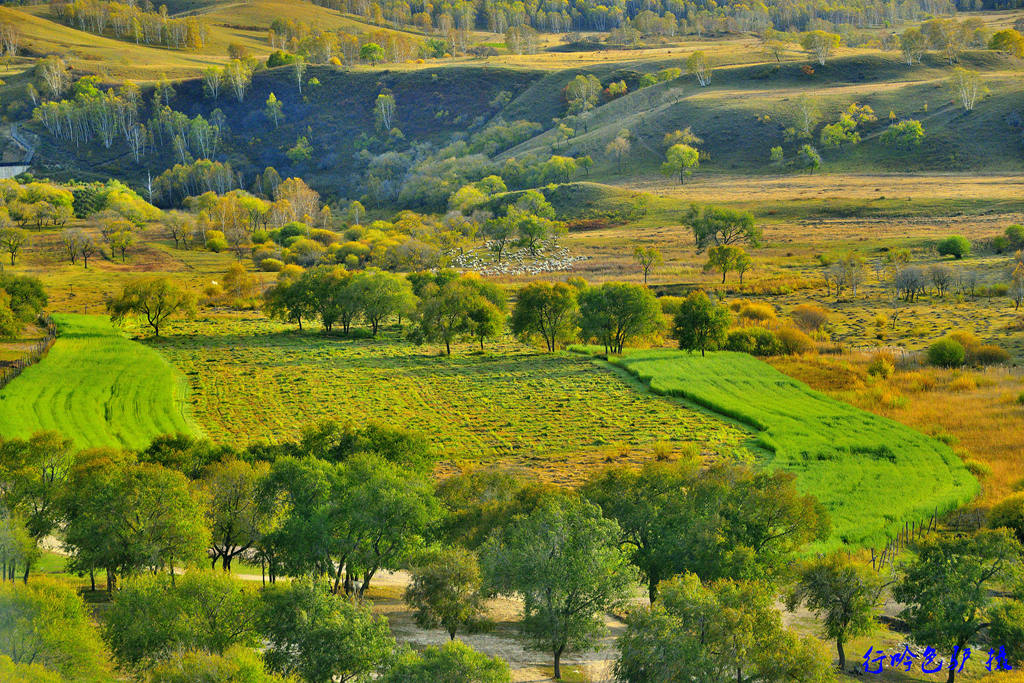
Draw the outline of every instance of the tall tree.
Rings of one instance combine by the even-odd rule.
[[[868,634],[873,630],[875,611],[878,605],[883,584],[876,572],[854,562],[839,552],[805,562],[798,571],[798,580],[786,599],[787,610],[793,611],[802,603],[820,618],[825,637],[835,640],[840,671],[845,671],[846,659],[844,646],[849,638]]]
[[[387,318],[409,316],[415,309],[416,300],[408,280],[399,275],[373,270],[368,270],[353,276],[352,286],[354,290],[353,296],[358,302],[363,317],[370,325],[375,338],[380,326]]]
[[[567,651],[590,648],[598,637],[606,631],[602,614],[623,603],[633,576],[625,556],[616,542],[620,532],[616,523],[602,517],[598,508],[575,497],[567,497],[559,501],[552,500],[543,504],[531,514],[517,518],[488,541],[481,553],[481,562],[488,584],[499,593],[519,596],[523,601],[522,629],[534,647],[553,654],[555,680],[561,679],[561,657]]]
[[[390,656],[395,644],[385,618],[374,616],[368,606],[356,604],[327,591],[325,587],[310,579],[299,579],[284,585],[269,586],[263,593],[263,603],[258,622],[266,646],[265,659],[268,669],[286,675],[295,675],[311,683],[343,683],[368,677],[380,669]]]
[[[666,160],[662,165],[662,172],[668,175],[676,175],[682,185],[684,179],[692,174],[692,170],[698,166],[699,160],[699,154],[698,150],[687,144],[678,143],[671,146],[666,153]]]
[[[783,628],[780,615],[774,606],[775,592],[769,585],[753,581],[720,580],[705,586],[695,574],[683,574],[665,587],[661,601],[647,609],[636,610],[629,617],[625,634],[618,640],[620,654],[615,666],[616,678],[627,683],[659,683],[665,681],[735,681],[739,683],[771,683],[789,681],[825,682],[837,679],[821,645],[810,638],[801,638]]]
[[[482,577],[477,559],[469,550],[454,547],[450,549],[433,549],[425,552],[412,563],[411,580],[405,591],[404,600],[413,609],[416,622],[421,628],[443,628],[453,641],[458,632],[481,620],[483,613]]]
[[[1022,546],[1006,529],[981,530],[972,536],[928,537],[918,546],[916,558],[909,563],[893,591],[893,598],[906,606],[899,615],[905,621],[915,642],[950,653],[962,663],[967,645],[982,642],[1007,648],[1007,655],[1017,662],[1024,658],[1024,640],[1001,642],[991,637],[1004,628],[1009,631],[1024,629],[1024,624],[1012,622],[1021,618],[1021,610],[1006,609],[1019,601],[994,597],[993,586],[1020,585]],[[954,683],[958,667],[949,666],[947,682]]]
[[[540,337],[543,341],[548,352],[554,352],[559,343],[571,338],[575,330],[577,312],[576,289],[564,283],[536,282],[527,285],[519,290],[511,319],[511,328],[513,333],[525,339]]]
[[[639,338],[655,334],[663,328],[663,320],[660,306],[654,294],[644,286],[628,283],[618,283],[612,282],[583,290],[578,295],[581,335],[585,339],[595,339],[604,346],[606,353],[621,354],[626,344]]]
[[[264,464],[255,464],[233,459],[210,465],[202,476],[201,485],[207,497],[206,518],[211,534],[211,561],[214,567],[219,560],[224,571],[230,571],[232,562],[253,548],[260,536],[263,519],[258,503],[259,486],[269,467]]]
[[[0,227],[0,246],[9,253],[11,267],[16,265],[16,258],[21,248],[28,244],[30,236],[27,230],[9,226]]]
[[[755,224],[753,215],[749,212],[739,211],[720,207],[691,204],[683,218],[683,223],[692,229],[698,249],[703,249],[710,245],[720,246],[745,242],[753,246],[758,246],[762,235],[761,229]]]

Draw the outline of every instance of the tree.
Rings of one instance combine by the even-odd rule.
[[[81,246],[86,237],[85,233],[80,229],[74,228],[69,228],[62,231],[60,237],[61,244],[66,252],[71,263],[75,264],[78,258],[81,254]]]
[[[806,92],[798,96],[794,102],[792,115],[795,122],[795,127],[798,133],[801,138],[813,138],[813,130],[820,118],[820,105],[818,99]]]
[[[633,256],[642,269],[644,286],[647,286],[648,276],[652,269],[661,265],[664,261],[660,250],[652,246],[638,246],[633,249]]]
[[[809,144],[803,144],[799,150],[797,156],[798,165],[812,173],[821,167],[822,160],[820,155],[814,147]]]
[[[576,161],[572,157],[553,155],[544,164],[542,168],[542,173],[545,178],[566,183],[570,182],[577,169]]]
[[[391,130],[395,122],[397,114],[397,108],[394,96],[389,93],[381,93],[377,98],[375,102],[374,112],[377,123],[379,129],[386,132]]]
[[[304,76],[308,66],[306,59],[301,55],[297,55],[292,64],[292,70],[296,83],[299,95],[301,96]]]
[[[511,329],[513,333],[525,339],[538,336],[542,339],[548,352],[554,352],[559,344],[571,338],[575,330],[578,310],[575,289],[564,283],[538,282],[527,284],[519,290],[511,319]]]
[[[941,240],[936,247],[939,255],[944,256],[949,255],[954,257],[954,259],[959,260],[971,254],[971,244],[966,238],[960,235],[952,235]]]
[[[806,604],[809,610],[816,614],[821,622],[825,636],[836,641],[839,669],[844,672],[846,662],[844,644],[851,637],[870,634],[874,627],[874,618],[883,585],[877,574],[837,552],[827,556],[811,560],[802,565],[799,570],[797,583],[787,597],[786,604],[788,610],[793,611],[801,604]]]
[[[585,289],[578,294],[581,335],[583,339],[595,339],[604,346],[605,353],[621,354],[625,345],[635,339],[655,334],[661,330],[663,321],[660,305],[652,292],[641,285],[611,282]]]
[[[265,661],[269,669],[287,676],[295,675],[311,683],[345,682],[360,679],[377,671],[387,659],[395,646],[386,618],[374,616],[368,606],[358,605],[328,591],[325,587],[310,579],[299,579],[286,584],[269,586],[263,591],[262,606],[258,619],[259,630],[266,644]]]
[[[264,518],[258,505],[259,486],[268,469],[264,464],[253,464],[240,460],[233,459],[212,464],[202,475],[201,486],[207,497],[206,520],[211,533],[211,561],[214,567],[220,561],[224,571],[230,571],[233,560],[249,551],[258,542]]]
[[[948,83],[950,91],[959,99],[964,111],[973,111],[978,100],[988,91],[982,84],[979,72],[959,67],[955,67]]]
[[[369,62],[373,65],[383,62],[385,58],[385,53],[382,47],[375,43],[369,42],[362,45],[359,50],[359,56],[362,61]]]
[[[123,229],[109,233],[106,237],[112,253],[119,252],[122,259],[123,264],[126,260],[126,252],[134,243],[134,233],[129,229]]]
[[[615,157],[618,171],[622,172],[622,161],[629,153],[631,149],[631,145],[628,131],[620,131],[620,133],[606,145],[605,150],[606,155]]]
[[[915,61],[920,62],[926,48],[927,43],[927,39],[919,28],[911,27],[904,30],[900,37],[900,48],[904,58],[908,66],[912,66]]]
[[[840,44],[841,38],[838,34],[830,33],[819,30],[815,30],[804,33],[801,37],[800,42],[803,49],[813,54],[820,65],[824,65],[826,61]]]
[[[687,74],[695,76],[700,87],[707,87],[711,82],[713,70],[706,55],[703,51],[695,51],[686,60],[685,65]]]
[[[59,100],[67,89],[70,81],[70,72],[64,60],[59,57],[52,55],[37,62],[35,69],[35,75],[41,82],[42,88],[49,98],[53,100]]]
[[[59,680],[108,680],[111,674],[102,643],[85,604],[75,591],[64,582],[41,577],[29,585],[0,581],[0,655],[4,655],[16,665],[40,665],[59,674]],[[21,677],[4,680],[22,681]]]
[[[1009,287],[1009,293],[1015,305],[1015,310],[1019,310],[1021,303],[1024,302],[1024,263],[1018,260],[1011,274],[1011,281]]]
[[[220,92],[225,80],[225,75],[223,70],[215,66],[211,66],[203,70],[202,77],[204,92],[208,97],[215,100],[218,99]]]
[[[598,104],[601,91],[601,83],[595,76],[588,74],[586,75],[577,75],[565,88],[564,92],[570,115],[588,111]]]
[[[0,246],[9,253],[11,266],[16,265],[16,258],[18,253],[22,247],[29,243],[29,234],[26,230],[14,227],[7,226],[5,227],[0,227]]]
[[[492,288],[483,288],[477,281],[465,277],[450,280],[440,287],[432,283],[424,289],[417,310],[420,332],[425,340],[444,343],[447,355],[451,354],[451,343],[461,336],[479,338],[477,324],[485,323],[488,329],[495,329],[485,320],[479,320],[482,310],[491,305],[500,313],[504,312],[505,301],[499,290]],[[493,316],[489,311],[488,317],[493,323]],[[475,313],[478,320],[470,316]]]
[[[126,284],[119,295],[108,298],[106,305],[113,321],[120,322],[130,315],[144,316],[147,325],[153,329],[155,336],[159,336],[161,326],[171,317],[179,315],[191,316],[195,313],[196,299],[195,295],[184,289],[177,281],[161,276],[146,276],[134,280]]]
[[[20,439],[0,440],[0,505],[8,517],[9,524],[20,523],[31,544],[21,554],[24,570],[23,578],[27,582],[32,562],[42,541],[56,530],[63,517],[61,499],[64,494],[69,470],[72,462],[71,451],[72,443],[55,432],[36,432],[27,440]],[[5,562],[12,578],[15,562]]]
[[[421,628],[429,629],[441,627],[449,634],[451,640],[455,639],[457,632],[479,621],[483,613],[482,577],[476,557],[469,551],[458,547],[449,549],[437,549],[425,552],[411,567],[411,581],[405,590],[404,601],[413,609],[416,622]]]
[[[730,322],[728,309],[710,300],[704,292],[692,292],[683,302],[673,321],[672,336],[678,341],[680,349],[691,351],[700,350],[702,357],[708,349],[715,350],[723,344]]]
[[[358,301],[363,317],[370,325],[373,336],[376,337],[380,325],[387,319],[393,316],[408,316],[415,310],[416,300],[408,280],[400,275],[374,270],[367,270],[354,276],[351,284],[354,298]]]
[[[110,608],[104,613],[104,636],[118,660],[126,669],[144,670],[183,651],[201,650],[221,655],[234,645],[255,646],[258,642],[254,623],[257,606],[254,592],[242,582],[220,572],[204,571],[190,571],[175,579],[174,586],[168,576],[142,575],[128,580],[117,593]]]
[[[741,247],[730,245],[723,245],[708,248],[708,259],[703,268],[704,272],[715,271],[722,273],[722,283],[725,283],[728,271],[740,270],[740,266],[749,267],[749,258]]]
[[[473,650],[462,642],[450,642],[441,647],[429,646],[419,655],[408,649],[400,655],[395,663],[386,671],[381,679],[382,683],[508,683],[510,676],[508,665],[499,657],[491,657]]]
[[[754,223],[753,213],[720,207],[691,204],[683,218],[683,223],[692,229],[698,249],[702,250],[709,245],[721,246],[745,242],[753,246],[758,246],[762,235],[761,229]]]
[[[280,122],[283,118],[283,105],[273,92],[271,92],[266,100],[264,113],[267,118],[273,122],[275,129],[279,127]]]
[[[995,50],[1011,56],[1019,57],[1024,57],[1024,36],[1018,31],[1014,29],[1005,29],[995,33],[990,40],[988,46],[990,50]]]
[[[692,170],[698,166],[699,162],[699,151],[687,144],[675,144],[668,149],[666,153],[666,160],[662,165],[662,172],[666,175],[677,175],[681,184],[682,184],[685,178],[692,174]]]
[[[635,610],[628,619],[626,632],[619,640],[620,654],[615,666],[616,679],[629,683],[659,683],[669,681],[735,681],[745,683],[761,683],[789,681],[835,681],[835,674],[821,646],[810,638],[801,638],[783,628],[780,616],[774,605],[775,595],[770,586],[754,581],[721,580],[705,586],[695,574],[683,574],[665,587],[661,601],[647,609]]]
[[[980,531],[975,534],[925,538],[918,546],[916,559],[911,560],[893,590],[893,599],[906,605],[899,617],[906,622],[914,642],[951,653],[952,657],[962,656],[967,645],[987,642],[995,646],[1005,646],[1009,657],[1018,660],[1024,655],[1024,639],[996,642],[994,637],[1002,626],[1009,627],[1013,612],[1006,609],[1018,602],[993,596],[994,585],[1014,585],[1020,578],[1021,545],[1006,529]],[[947,682],[954,683],[957,669],[950,665]]]
[[[315,315],[308,289],[308,280],[304,280],[301,276],[301,269],[296,268],[296,272],[286,269],[281,271],[276,284],[264,292],[264,310],[268,316],[297,323],[301,332],[302,320]]]
[[[105,451],[85,451],[78,454],[71,470],[64,507],[68,522],[64,543],[71,556],[70,567],[85,572],[101,567],[107,572],[108,591],[116,588],[117,577],[143,571],[171,571],[173,583],[174,568],[200,561],[209,545],[208,532],[204,523],[201,502],[183,474],[152,464],[139,464],[128,455]]]
[[[966,40],[965,25],[953,18],[933,18],[923,23],[921,27],[922,34],[927,37],[928,42],[932,48],[943,52],[948,63],[952,64],[957,61],[959,53],[964,47]]]
[[[560,659],[566,651],[592,647],[597,637],[605,632],[603,613],[621,604],[627,593],[633,573],[616,541],[620,532],[616,523],[602,517],[598,508],[575,497],[567,497],[561,500],[549,500],[528,515],[516,517],[487,542],[481,552],[481,563],[488,585],[499,593],[519,596],[523,601],[523,619],[521,627],[534,648],[553,654],[555,680],[561,679]]]
[[[224,67],[224,78],[230,87],[236,98],[241,103],[244,99],[247,91],[251,83],[252,77],[252,69],[244,62],[237,59],[233,59]]]

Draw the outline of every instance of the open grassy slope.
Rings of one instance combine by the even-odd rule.
[[[826,546],[832,547],[842,543],[866,546],[884,545],[886,536],[891,535],[906,522],[925,519],[937,510],[943,512],[971,499],[978,491],[978,484],[948,446],[895,422],[829,398],[748,355],[722,352],[703,357],[678,351],[656,350],[632,352],[615,362],[649,383],[655,393],[686,398],[761,431],[757,441],[771,453],[768,464],[795,473],[799,490],[815,495],[830,512],[833,532]]]
[[[28,369],[0,392],[0,437],[26,437],[39,430],[56,430],[73,439],[77,447],[109,447],[138,448],[146,446],[154,436],[175,432],[202,434],[190,416],[186,399],[187,387],[183,377],[158,353],[145,345],[129,340],[113,327],[107,317],[62,314],[55,316],[59,331],[58,340],[44,360]]]
[[[742,429],[705,412],[684,407],[676,401],[639,391],[621,378],[579,356],[538,354],[511,342],[476,354],[471,345],[460,346],[450,358],[438,356],[436,346],[417,347],[389,334],[379,339],[347,339],[315,332],[304,333],[254,317],[235,321],[213,318],[175,326],[177,332],[150,343],[187,375],[195,414],[211,438],[236,444],[293,438],[305,426],[323,419],[362,421],[374,419],[420,431],[432,441],[444,459],[458,464],[495,461],[527,466],[549,480],[575,483],[598,467],[614,462],[636,462],[649,455],[655,442],[664,441],[675,450],[696,446],[709,454],[728,453],[750,436]]]

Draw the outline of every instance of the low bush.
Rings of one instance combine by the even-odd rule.
[[[1004,527],[1012,531],[1018,539],[1024,542],[1024,493],[1019,493],[1008,496],[992,507],[989,516],[989,525],[994,528]]]
[[[829,311],[822,306],[814,304],[800,304],[791,311],[791,316],[798,327],[806,331],[811,332],[819,330],[827,324],[829,316]]]
[[[771,304],[763,303],[752,303],[748,302],[741,306],[738,312],[738,317],[744,324],[757,324],[762,326],[774,322],[777,318],[775,310]]]
[[[284,269],[285,263],[279,259],[273,258],[264,258],[259,263],[260,269],[265,272],[279,272]]]
[[[1004,349],[995,345],[990,344],[988,345],[982,345],[973,350],[972,357],[972,361],[982,366],[1002,364],[1007,363],[1010,359],[1010,354]]]
[[[952,235],[940,241],[937,246],[938,253],[942,256],[948,255],[952,256],[956,259],[961,259],[971,254],[971,246],[969,241],[964,237],[960,235]]]
[[[974,459],[968,459],[964,461],[964,465],[971,474],[979,478],[986,478],[992,474],[992,469],[988,464]]]
[[[790,327],[778,330],[776,335],[782,350],[784,354],[793,355],[806,353],[814,349],[814,342],[812,338],[802,331],[795,328]]]
[[[930,364],[942,367],[960,367],[965,363],[966,357],[966,352],[964,346],[954,338],[946,337],[935,342],[928,348],[927,355]]]
[[[875,355],[870,362],[867,369],[870,375],[886,379],[894,375],[895,367],[894,357],[889,353],[883,352]]]

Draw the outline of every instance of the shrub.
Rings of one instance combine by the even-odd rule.
[[[754,338],[755,344],[755,355],[762,356],[768,356],[779,355],[782,351],[782,346],[777,336],[770,330],[763,328],[750,328],[750,332]]]
[[[1024,248],[1024,225],[1015,224],[1008,227],[1004,233],[1010,247],[1014,249],[1020,249]]]
[[[972,375],[964,374],[953,378],[949,383],[947,387],[950,391],[959,392],[972,391],[977,388],[977,384],[976,380]]]
[[[942,256],[950,255],[957,259],[961,259],[971,254],[971,246],[969,241],[964,237],[960,235],[952,235],[940,241],[937,246],[938,253]]]
[[[902,149],[909,149],[920,145],[925,135],[923,128],[919,120],[906,120],[893,124],[885,131],[880,135],[880,142],[885,145],[895,147]]]
[[[212,252],[219,253],[228,249],[229,245],[222,232],[214,230],[211,230],[207,232],[206,248]]]
[[[927,355],[930,364],[942,367],[958,367],[963,365],[966,358],[966,352],[964,346],[954,338],[946,337],[935,342],[928,348]]]
[[[754,336],[749,329],[734,329],[728,333],[725,347],[727,350],[751,354],[754,356],[757,344]]]
[[[763,324],[773,322],[777,319],[775,310],[770,304],[762,303],[745,303],[740,308],[738,314],[739,319],[746,323],[759,323]]]
[[[973,350],[972,357],[973,362],[982,365],[991,365],[1004,364],[1010,360],[1010,354],[1004,349],[995,345],[990,344],[988,345],[982,345]]]
[[[867,370],[870,375],[886,379],[894,375],[895,367],[894,359],[892,354],[882,352],[875,355],[869,363]]]
[[[285,266],[284,262],[275,258],[264,258],[259,262],[260,270],[267,272],[280,272]]]
[[[795,328],[790,327],[778,330],[776,335],[783,352],[789,355],[802,354],[813,350],[814,346],[814,342],[807,334],[800,330]]]
[[[829,311],[822,306],[814,304],[800,304],[791,311],[791,316],[796,324],[802,329],[809,332],[820,330],[828,321]]]
[[[1020,541],[1024,542],[1024,493],[1019,493],[1008,496],[992,507],[989,517],[989,525],[994,528],[1004,527],[1011,530]]]

